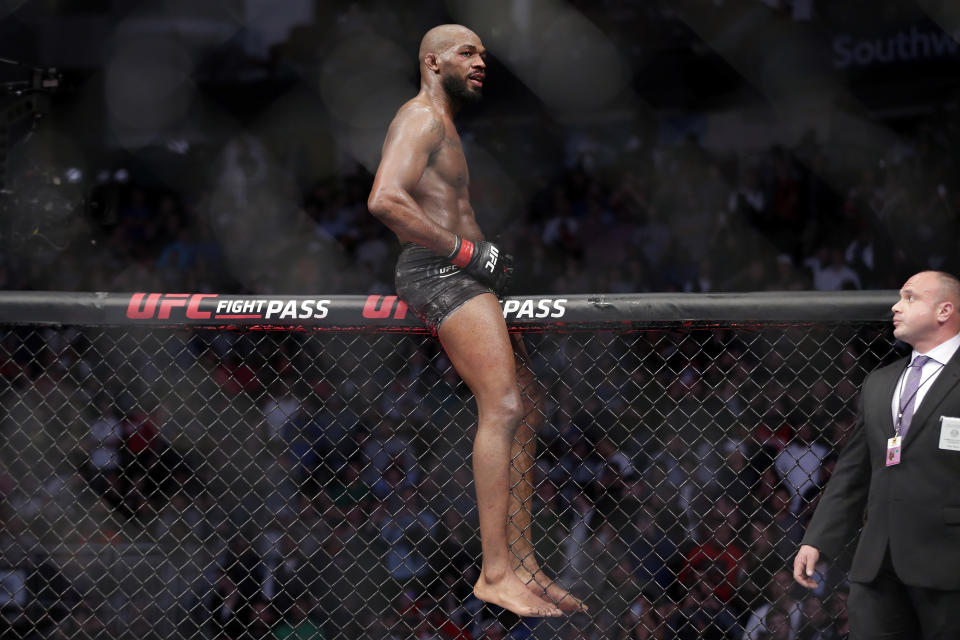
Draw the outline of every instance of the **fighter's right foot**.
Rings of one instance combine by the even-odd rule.
[[[513,571],[506,571],[501,578],[494,582],[488,581],[483,571],[473,589],[474,595],[481,600],[499,606],[512,612],[521,617],[558,617],[563,615],[562,611],[556,606],[534,595]]]

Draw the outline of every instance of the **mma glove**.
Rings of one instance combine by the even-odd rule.
[[[475,243],[458,235],[454,251],[446,257],[453,264],[461,268],[464,272],[483,284],[490,287],[499,298],[505,293],[513,272],[513,257],[505,252],[501,251],[496,245],[487,241],[482,241]]]

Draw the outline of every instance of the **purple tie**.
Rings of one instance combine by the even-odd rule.
[[[900,423],[900,436],[904,437],[909,429],[916,405],[916,397],[920,384],[923,366],[931,359],[928,356],[920,355],[914,359],[909,368],[910,370],[900,397],[901,406],[903,406]],[[905,407],[902,403],[906,402]]]

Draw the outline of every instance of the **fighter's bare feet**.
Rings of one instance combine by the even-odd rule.
[[[586,612],[589,607],[549,577],[537,566],[532,572],[527,566],[523,565],[514,569],[518,577],[534,595],[554,603],[565,613]],[[525,565],[529,564],[528,560]]]
[[[508,570],[495,580],[490,580],[483,571],[473,589],[474,595],[481,600],[499,606],[512,612],[521,617],[557,617],[563,615],[562,611],[554,605],[535,595],[514,572]]]

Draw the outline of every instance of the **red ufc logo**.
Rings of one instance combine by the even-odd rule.
[[[205,298],[217,298],[216,294],[191,294],[133,293],[127,307],[126,316],[131,319],[169,319],[172,307],[186,307],[185,316],[189,319],[208,319],[213,315],[209,312],[203,312],[199,310],[200,302]]]
[[[391,312],[394,319],[401,319],[405,318],[408,308],[406,304],[395,295],[389,296],[370,295],[367,299],[362,311],[363,318],[372,319],[383,319],[391,317]]]

